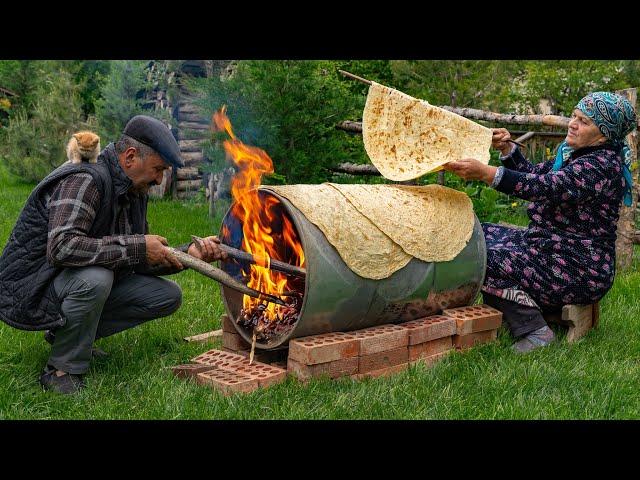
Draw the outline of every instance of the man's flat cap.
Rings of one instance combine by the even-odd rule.
[[[122,133],[150,147],[158,153],[165,162],[175,167],[183,167],[184,165],[180,157],[180,149],[174,137],[169,128],[158,119],[144,115],[137,115],[129,120]]]

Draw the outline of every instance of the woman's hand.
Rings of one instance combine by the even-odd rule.
[[[471,158],[447,163],[442,166],[444,170],[450,171],[466,180],[480,180],[490,185],[493,181],[497,170],[497,167],[486,165],[475,159],[469,159]]]
[[[492,143],[492,147],[499,150],[502,154],[502,156],[508,155],[512,149],[514,145],[507,141],[511,138],[510,133],[506,129],[502,128],[495,128],[491,130],[493,130]]]

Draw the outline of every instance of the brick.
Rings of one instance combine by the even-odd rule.
[[[431,366],[439,361],[448,355],[452,350],[449,350],[429,356],[419,358],[416,362],[420,362],[424,363],[427,367]]]
[[[358,369],[359,357],[349,357],[339,360],[323,363],[311,365],[306,365],[295,360],[289,357],[287,364],[287,372],[301,380],[305,380],[326,375],[330,378],[335,378],[352,375],[358,373]]]
[[[398,326],[408,329],[409,332],[408,345],[415,345],[445,337],[448,337],[456,334],[457,325],[455,319],[451,317],[442,315],[435,315],[412,321],[398,324]]]
[[[444,310],[442,314],[455,318],[457,325],[456,335],[465,335],[476,332],[492,330],[499,328],[502,322],[502,313],[499,311],[485,304],[482,304]]]
[[[190,360],[195,363],[200,364],[210,365],[216,367],[227,364],[236,363],[245,359],[245,357],[237,354],[224,351],[216,350],[210,350]]]
[[[226,352],[232,353],[243,356],[244,358],[248,358],[250,354],[250,350],[234,350],[224,347],[222,347],[222,350]]]
[[[211,365],[201,364],[195,364],[187,364],[179,365],[172,367],[172,371],[176,376],[180,378],[184,378],[195,377],[197,373],[206,371],[217,368],[217,367]]]
[[[497,330],[489,330],[485,331],[477,332],[465,335],[457,335],[453,336],[453,343],[456,349],[464,349],[473,347],[474,345],[486,343],[493,341],[497,338]]]
[[[388,367],[397,365],[408,362],[408,348],[405,346],[393,350],[385,351],[359,357],[358,372],[362,374]]]
[[[257,380],[259,387],[265,387],[286,380],[287,370],[255,361],[250,364],[248,359],[244,359],[243,361],[226,365],[220,367],[220,370],[241,374],[251,378]]]
[[[226,395],[237,392],[242,392],[247,393],[259,388],[259,383],[257,379],[235,372],[231,372],[219,369],[214,369],[196,374],[196,381],[201,384],[211,386],[219,390]]]
[[[389,351],[408,346],[409,330],[403,327],[396,325],[388,324],[354,331],[349,333],[355,336],[360,342],[359,351],[360,356],[369,355],[385,351]]]
[[[221,328],[223,332],[227,332],[237,334],[237,331],[232,321],[227,314],[223,314],[220,319],[221,321]]]
[[[360,380],[366,378],[375,378],[388,376],[403,371],[408,367],[408,363],[401,364],[383,368],[365,373],[360,373],[350,376],[355,380]]]
[[[315,365],[344,359],[352,357],[357,357],[359,353],[359,342],[353,335],[340,332],[329,333],[299,338],[290,341],[288,358],[305,365]]]
[[[227,348],[231,350],[246,350],[251,348],[251,345],[244,340],[238,333],[223,332],[222,339],[223,347]]]
[[[415,361],[421,358],[427,357],[453,349],[452,336],[444,337],[408,347],[408,359],[410,362]]]

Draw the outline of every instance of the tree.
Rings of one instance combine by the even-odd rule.
[[[239,61],[235,75],[225,82],[215,78],[193,80],[191,86],[203,92],[204,98],[201,104],[204,113],[210,115],[224,104],[228,107],[227,112],[236,134],[243,142],[263,148],[273,160],[277,179],[287,183],[324,181],[329,177],[328,167],[343,161],[365,160],[361,139],[349,136],[336,128],[336,124],[345,119],[354,118],[361,114],[365,98],[362,94],[356,95],[350,90],[351,82],[344,80],[336,71],[348,62],[326,61]],[[220,148],[212,148],[208,155],[219,167],[224,161],[224,154]]]
[[[33,97],[33,109],[29,110],[24,104],[10,120],[2,144],[2,157],[10,171],[28,181],[38,181],[45,177],[49,172],[66,160],[65,145],[73,131],[81,127],[81,112],[78,94],[79,88],[73,81],[71,74],[62,67],[48,72],[42,72],[37,87],[28,93]]]
[[[96,102],[96,116],[98,124],[98,130],[104,145],[112,141],[117,141],[128,120],[136,114],[146,113],[143,108],[143,99],[146,83],[145,67],[148,62],[128,60],[124,61],[113,61],[108,75],[101,90],[101,97]]]

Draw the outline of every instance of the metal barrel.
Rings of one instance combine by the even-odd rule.
[[[304,250],[307,274],[303,302],[299,317],[293,329],[289,333],[267,342],[256,341],[256,348],[273,349],[285,347],[290,339],[329,332],[355,330],[390,323],[399,323],[441,313],[442,309],[468,305],[475,300],[483,283],[486,266],[486,245],[482,228],[475,214],[473,233],[467,244],[455,258],[446,262],[426,262],[414,258],[404,267],[385,279],[377,280],[363,278],[350,270],[322,232],[313,224],[287,199],[273,192],[260,188],[259,195],[274,195],[281,203],[297,231]],[[226,312],[233,319],[238,319],[242,305],[242,294],[221,285],[222,296]],[[233,322],[238,332],[247,342],[252,343],[252,333]],[[233,204],[223,219],[223,225],[231,226],[230,215]]]

